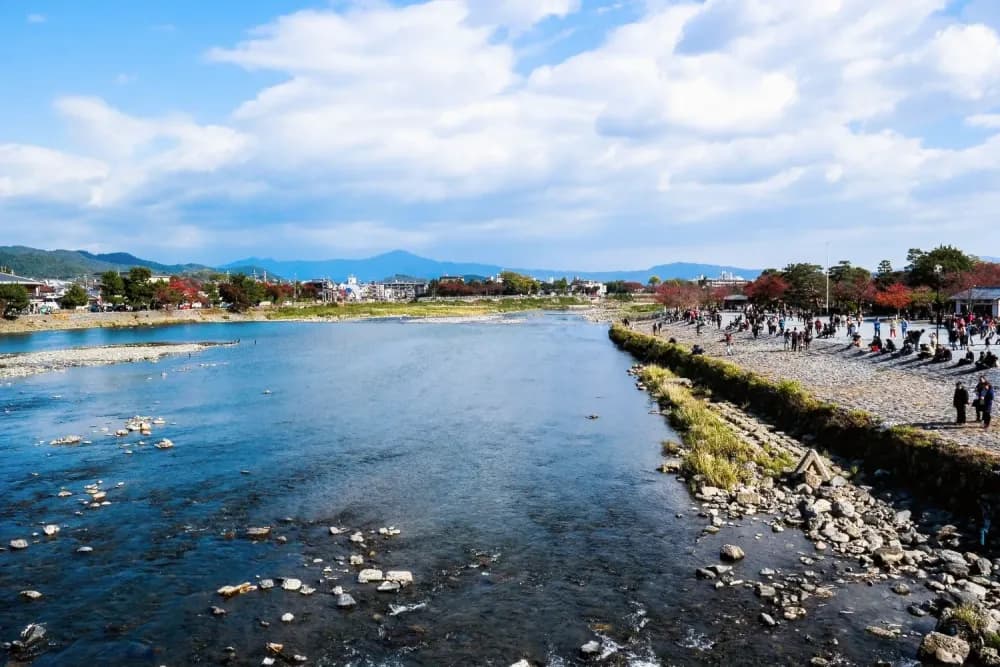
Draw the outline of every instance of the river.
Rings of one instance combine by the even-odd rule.
[[[45,623],[50,643],[34,665],[183,665],[205,663],[260,664],[271,641],[317,665],[509,665],[524,657],[534,664],[577,664],[581,644],[596,639],[608,653],[604,665],[802,664],[822,652],[864,665],[876,658],[904,664],[914,642],[887,642],[865,635],[864,626],[876,620],[905,619],[905,603],[859,585],[809,607],[808,619],[765,632],[756,619],[762,607],[745,586],[718,590],[693,576],[695,568],[717,562],[721,543],[743,544],[749,556],[736,567],[752,580],[762,566],[800,571],[799,555],[813,549],[795,530],[776,535],[750,520],[714,536],[701,536],[706,522],[682,483],[657,472],[661,441],[675,436],[625,372],[632,360],[611,345],[605,328],[568,315],[520,315],[494,321],[457,323],[402,322],[205,324],[147,329],[44,333],[0,339],[0,353],[103,344],[240,340],[238,345],[153,363],[75,369],[15,381],[0,387],[0,477],[6,486],[0,513],[0,543],[29,538],[29,549],[0,553],[0,641],[11,641],[30,622]],[[371,568],[411,570],[416,583],[395,594],[356,583],[356,569],[338,562],[362,552]],[[258,578],[298,577],[317,592],[307,596],[275,588],[223,600],[215,590]],[[162,416],[167,421],[149,437],[111,435],[132,415]],[[99,482],[111,504],[94,510],[81,505],[85,485]],[[365,550],[329,532],[330,525],[365,532]],[[357,607],[338,610],[330,590],[338,584],[356,598]],[[93,443],[54,447],[49,440],[77,433]],[[253,541],[244,535],[250,526],[272,526],[271,539]],[[30,537],[48,523],[62,526],[56,537]],[[394,538],[368,533],[389,525],[402,531]],[[176,445],[167,451],[150,446],[164,436]],[[44,593],[39,601],[20,598],[25,588]]]

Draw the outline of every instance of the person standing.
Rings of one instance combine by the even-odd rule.
[[[994,398],[994,389],[987,379],[980,395],[981,408],[983,417],[983,428],[988,429],[991,422],[991,415]]]
[[[953,400],[953,405],[957,411],[956,424],[966,424],[966,408],[969,402],[969,392],[964,386],[962,382],[957,382]]]
[[[895,338],[897,335],[897,329],[898,321],[896,317],[890,318],[890,332],[889,334],[890,338]]]
[[[873,322],[874,326],[874,336],[881,338],[881,322],[879,317],[875,317]]]
[[[972,404],[976,412],[976,417],[975,421],[978,422],[982,421],[982,402],[980,398],[986,383],[986,377],[981,375],[974,389],[974,396]],[[983,353],[981,353],[982,358]]]
[[[905,340],[906,338],[909,324],[907,319],[904,317],[900,323],[900,327],[901,337]]]

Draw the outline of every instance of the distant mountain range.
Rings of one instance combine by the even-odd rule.
[[[0,246],[0,266],[7,267],[15,274],[41,279],[73,279],[110,270],[125,271],[133,267],[147,267],[155,274],[165,274],[206,275],[217,272],[217,269],[199,264],[181,264],[169,265],[139,258],[127,253],[96,254],[80,250],[45,250],[21,246]],[[248,274],[256,270],[259,274],[263,269],[251,266],[240,266],[236,268]]]
[[[394,251],[363,259],[336,259],[317,261],[283,261],[261,258],[249,258],[217,267],[211,267],[199,264],[164,264],[140,258],[127,253],[96,254],[80,250],[44,250],[20,246],[0,246],[0,266],[7,266],[16,274],[37,278],[71,279],[110,270],[125,271],[136,266],[146,267],[157,274],[207,275],[218,272],[267,274],[276,278],[307,280],[315,278],[328,278],[339,282],[351,275],[364,282],[400,275],[429,279],[445,275],[468,276],[489,276],[510,270],[540,279],[577,277],[605,282],[619,280],[646,283],[650,277],[692,279],[700,276],[717,277],[724,271],[752,279],[759,274],[761,270],[708,264],[674,263],[654,266],[647,269],[597,272],[555,269],[529,269],[478,263],[439,261],[422,257],[403,251]]]
[[[353,274],[361,283],[398,274],[427,279],[435,278],[442,275],[465,276],[491,276],[505,270],[513,271],[540,279],[574,277],[605,282],[619,280],[645,283],[654,275],[664,280],[672,278],[693,279],[700,276],[717,277],[725,271],[751,279],[759,275],[760,269],[689,263],[673,263],[654,266],[647,269],[598,272],[560,269],[532,269],[477,263],[439,261],[418,256],[408,252],[398,250],[363,259],[337,259],[313,261],[281,260],[252,257],[219,268],[231,270],[237,265],[262,267],[271,273],[303,280],[326,277],[335,280],[342,280]]]

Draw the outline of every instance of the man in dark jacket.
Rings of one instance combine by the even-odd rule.
[[[985,384],[987,384],[985,376],[980,376],[979,380],[974,390],[973,406],[976,411],[976,422],[982,421],[982,406],[981,395]]]
[[[966,424],[966,407],[969,402],[969,395],[968,391],[964,386],[962,382],[957,382],[953,400],[953,405],[957,412],[956,424]]]
[[[991,421],[991,414],[995,395],[993,387],[987,380],[979,396],[983,418],[984,429],[988,429]]]

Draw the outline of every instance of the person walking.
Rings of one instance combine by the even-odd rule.
[[[900,322],[900,328],[901,336],[905,341],[907,334],[909,324],[908,320],[904,317]]]
[[[966,424],[966,408],[969,402],[969,393],[962,383],[957,381],[953,399],[953,405],[957,411],[956,424]]]
[[[879,317],[875,317],[873,322],[874,328],[874,333],[875,337],[881,337],[881,322]]]
[[[987,379],[982,392],[980,395],[981,408],[983,417],[983,428],[988,429],[991,422],[991,415],[994,398],[994,389]]]

